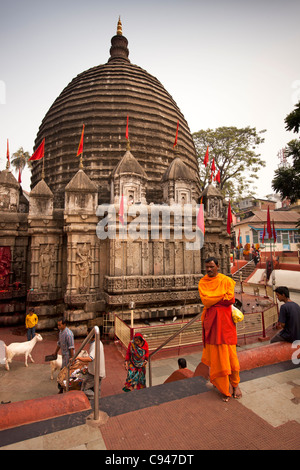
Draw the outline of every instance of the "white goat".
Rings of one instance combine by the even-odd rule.
[[[12,360],[15,355],[19,355],[24,354],[25,356],[25,366],[28,367],[28,362],[27,364],[28,357],[28,355],[31,360],[31,362],[34,362],[33,357],[32,359],[31,353],[34,347],[38,341],[42,341],[43,339],[41,335],[40,334],[36,334],[34,338],[29,341],[24,342],[12,343],[5,348],[6,350],[6,367],[5,365],[6,370],[9,370],[9,363],[13,361]]]
[[[61,370],[62,366],[62,357],[61,355],[57,355],[57,358],[54,360],[50,362],[51,374],[51,380],[55,379],[53,375],[56,370]],[[83,350],[79,353],[78,357],[86,357],[89,355],[87,351]]]

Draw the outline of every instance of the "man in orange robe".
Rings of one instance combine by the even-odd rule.
[[[239,374],[240,367],[236,351],[237,338],[236,327],[232,319],[231,306],[235,302],[234,291],[235,281],[232,279],[218,272],[218,259],[211,257],[205,261],[206,274],[199,282],[198,286],[200,297],[204,307],[201,319],[203,327],[203,343],[204,347],[201,361],[210,368],[210,382],[222,393],[224,401],[228,401],[231,396],[238,398],[242,395],[239,386],[240,379]]]

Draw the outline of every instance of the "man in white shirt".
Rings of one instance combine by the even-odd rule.
[[[89,356],[76,358],[82,362],[87,363],[88,367],[88,371],[86,374],[82,375],[83,381],[81,386],[81,390],[85,392],[88,397],[94,397],[94,386],[95,364],[95,338],[90,343]],[[102,342],[100,340],[99,355],[99,397],[100,395],[101,383],[102,379],[106,377],[105,368],[105,361],[104,350]]]

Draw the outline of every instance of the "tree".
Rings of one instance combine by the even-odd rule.
[[[194,141],[197,153],[199,166],[200,178],[203,188],[211,181],[211,163],[214,158],[216,169],[215,175],[220,169],[220,188],[224,194],[236,200],[245,195],[251,195],[255,193],[250,189],[253,184],[253,180],[258,178],[257,174],[260,168],[265,166],[266,164],[256,152],[257,146],[263,143],[264,139],[260,134],[265,133],[265,129],[257,133],[256,129],[248,127],[239,129],[235,127],[220,127],[215,130],[210,129],[202,130],[193,134]],[[210,159],[209,164],[205,167],[203,161],[208,146]]]
[[[12,158],[11,163],[17,173],[20,170],[22,172],[26,165],[30,168],[31,168],[31,162],[29,161],[30,155],[29,153],[24,151],[23,147],[20,147],[17,152],[15,152],[12,156]]]
[[[285,154],[286,158],[292,157],[293,163],[288,162],[279,167],[275,172],[275,175],[272,181],[272,188],[281,195],[283,200],[286,196],[292,203],[300,199],[300,139],[294,139],[288,143],[285,149]],[[300,100],[294,110],[285,117],[286,130],[298,133],[300,128]]]
[[[295,109],[289,114],[287,116],[285,119],[286,126],[286,130],[296,132],[294,133],[298,133],[299,132],[300,124],[300,101],[295,105]]]

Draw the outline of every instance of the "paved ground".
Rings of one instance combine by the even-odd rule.
[[[189,369],[194,370],[200,361],[202,351],[177,351],[168,357],[160,356],[152,365],[154,387],[126,394],[121,392],[125,376],[122,354],[113,343],[104,345],[107,373],[107,377],[102,384],[100,407],[101,423],[96,423],[92,420],[86,420],[86,416],[77,417],[76,423],[50,422],[47,429],[30,425],[5,433],[0,433],[0,441],[1,449],[86,450],[95,449],[107,451],[102,455],[111,455],[110,451],[132,451],[134,456],[148,456],[139,450],[175,450],[180,452],[207,449],[300,449],[300,366],[293,365],[291,361],[277,365],[241,373],[241,388],[244,396],[239,400],[232,399],[227,403],[222,402],[219,393],[201,377],[184,380],[164,385],[160,385],[177,367],[177,359],[181,356],[186,357]],[[0,365],[0,378],[1,382],[0,401],[14,401],[56,394],[56,381],[51,381],[49,364],[43,363],[44,355],[52,353],[56,335],[44,334],[44,341],[38,344],[33,353],[36,364],[30,364],[27,369],[20,360],[13,361],[9,373]],[[9,329],[1,329],[1,336],[8,344],[14,340],[22,340]],[[245,347],[260,347],[260,343]]]

